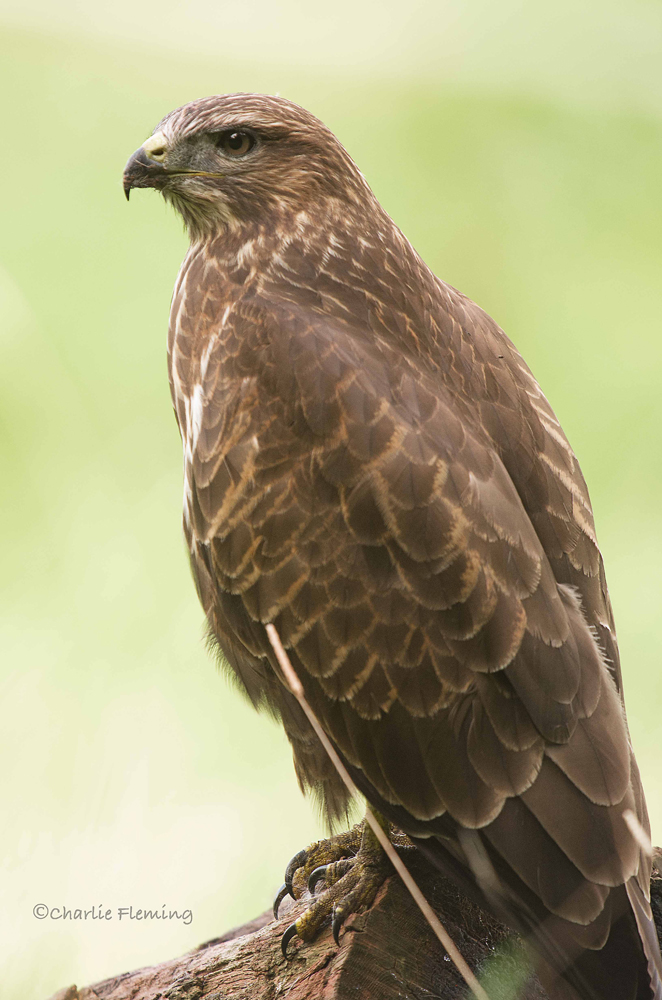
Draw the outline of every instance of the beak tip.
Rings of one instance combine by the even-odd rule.
[[[167,177],[167,171],[163,164],[152,160],[147,154],[144,145],[134,152],[125,166],[122,180],[124,193],[128,202],[130,198],[130,192],[132,188],[146,188],[150,187],[161,189]]]

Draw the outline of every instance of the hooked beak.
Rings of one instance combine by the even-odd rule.
[[[164,134],[160,131],[152,136],[138,149],[133,153],[126,165],[123,176],[123,190],[128,201],[132,188],[161,187],[168,174],[163,162],[167,153],[167,146]]]

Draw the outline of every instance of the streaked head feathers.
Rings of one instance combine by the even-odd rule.
[[[306,110],[283,98],[254,94],[236,94],[199,99],[173,111],[163,118],[150,139],[137,150],[125,169],[124,182],[126,194],[134,187],[155,187],[178,209],[194,239],[213,235],[222,227],[273,225],[275,220],[307,208],[323,215],[325,211],[364,210],[367,201],[377,205],[363,177],[345,149],[326,126]],[[227,143],[230,136],[245,136],[245,149],[232,150]]]

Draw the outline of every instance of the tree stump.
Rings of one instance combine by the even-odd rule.
[[[345,925],[337,948],[328,928],[313,943],[291,942],[287,961],[282,955],[279,941],[285,928],[305,909],[308,899],[283,901],[278,922],[268,912],[181,957],[153,966],[122,974],[87,987],[70,986],[56,993],[50,1000],[275,1000],[400,1000],[469,1000],[470,992],[396,875],[386,881],[371,909],[350,918]],[[412,847],[399,853],[492,1000],[545,1000],[546,995],[529,967],[520,941],[505,927],[466,898],[449,880],[443,877]],[[662,941],[662,874],[655,868],[652,881],[652,902],[658,934]]]

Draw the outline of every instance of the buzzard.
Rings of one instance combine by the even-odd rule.
[[[182,214],[191,242],[174,289],[169,334],[169,382],[184,449],[184,527],[196,584],[214,642],[251,701],[279,717],[291,742],[298,781],[319,795],[331,820],[344,815],[348,795],[282,677],[264,627],[273,622],[301,680],[308,700],[362,793],[387,824],[401,831],[443,871],[528,939],[550,996],[562,1000],[662,1000],[662,965],[649,904],[650,855],[646,807],[626,724],[614,623],[587,488],[572,449],[539,386],[510,341],[486,312],[431,272],[377,201],[352,159],[325,125],[293,102],[264,95],[238,94],[199,99],[168,114],[126,164],[124,188],[155,187]],[[295,856],[286,873],[286,889],[298,895],[307,878],[326,887],[288,933],[310,938],[332,912],[335,935],[347,913],[371,900],[386,871],[369,835],[350,830]]]

